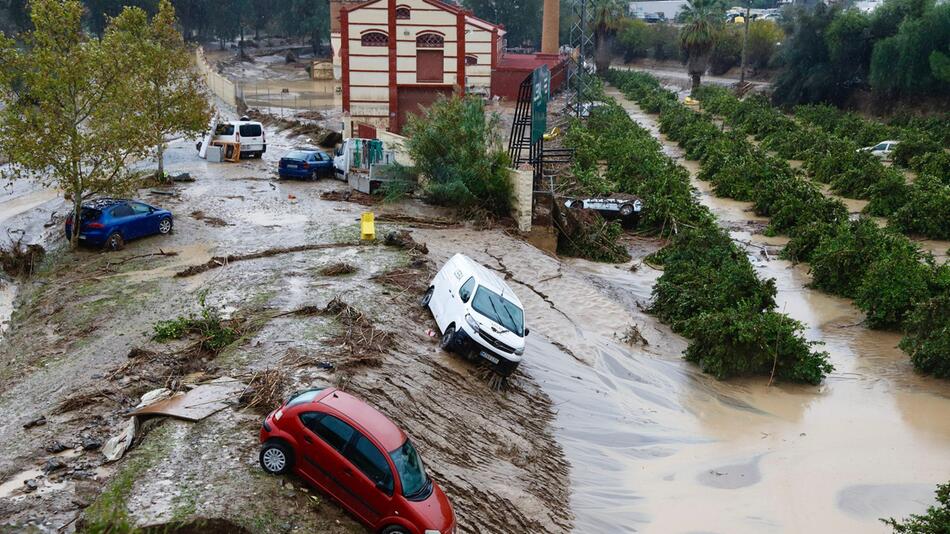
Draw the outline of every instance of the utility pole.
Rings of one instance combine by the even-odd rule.
[[[745,79],[747,60],[747,49],[749,29],[750,19],[750,2],[747,0],[747,2],[744,20],[744,31],[742,48],[740,74],[740,84],[744,83]]]

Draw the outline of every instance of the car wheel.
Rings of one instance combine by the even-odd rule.
[[[425,293],[420,302],[422,307],[427,307],[431,301],[431,299],[434,293],[434,287],[430,286]]]
[[[399,526],[395,525],[390,526],[386,527],[381,531],[381,534],[408,534],[408,532],[403,528]]]
[[[169,234],[172,229],[172,220],[168,217],[161,219],[159,226],[159,232],[162,234]]]
[[[198,150],[200,152],[202,144],[202,141],[198,141],[196,144],[196,150]]]
[[[294,460],[292,451],[289,446],[280,441],[267,441],[262,447],[259,456],[259,462],[264,471],[270,474],[277,475],[281,475],[289,472],[293,465]]]
[[[446,330],[443,335],[440,342],[440,348],[448,352],[454,352],[456,344],[456,330],[454,325],[450,325]]]
[[[582,209],[584,206],[583,201],[579,200],[575,200],[571,203],[570,207],[573,209]]]
[[[104,249],[114,251],[122,250],[125,244],[124,240],[120,233],[116,232],[112,232],[108,237],[105,242]]]
[[[622,205],[619,211],[621,216],[624,217],[628,217],[634,213],[634,208],[632,205],[628,204],[623,204],[625,205]]]

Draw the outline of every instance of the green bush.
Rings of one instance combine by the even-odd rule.
[[[893,152],[893,159],[895,164],[904,167],[909,167],[912,159],[925,154],[935,152],[943,153],[942,145],[925,134],[917,132],[907,132],[900,140]]]
[[[744,251],[740,250],[723,230],[716,227],[708,227],[702,229],[687,231],[676,236],[663,252],[664,272],[653,288],[653,301],[650,311],[688,337],[692,337],[692,331],[687,328],[688,321],[701,314],[721,310],[735,306],[742,302],[745,307],[761,312],[773,308],[776,291],[774,280],[763,281],[758,278]]]
[[[559,207],[558,212],[562,214],[557,225],[559,229],[557,251],[559,255],[584,258],[594,261],[610,263],[621,263],[631,260],[625,246],[618,241],[623,232],[621,225],[615,221],[605,221],[598,213],[590,211],[580,212],[573,210],[562,211]]]
[[[758,20],[750,23],[747,47],[747,65],[754,69],[764,69],[771,63],[776,54],[780,44],[785,36],[781,28],[777,23],[767,20]]]
[[[879,228],[873,220],[863,217],[855,221],[851,221],[838,227],[836,232],[823,239],[811,254],[810,260],[814,286],[827,292],[851,298],[855,296],[869,267],[883,255],[887,233]]]
[[[929,175],[921,175],[908,188],[907,202],[894,213],[890,220],[893,225],[905,233],[922,235],[934,239],[950,239],[950,186],[942,184],[936,177]]]
[[[709,65],[710,73],[714,75],[721,75],[740,64],[741,59],[742,41],[742,35],[738,28],[729,27],[718,32],[715,39],[715,43],[709,61]]]
[[[217,353],[238,339],[239,335],[238,331],[221,318],[219,310],[206,304],[204,294],[198,299],[202,309],[198,315],[191,314],[173,319],[160,321],[154,325],[154,332],[153,339],[160,342],[164,342],[174,339],[180,339],[189,335],[196,335],[199,339],[199,347],[207,352]]]
[[[911,158],[909,166],[920,175],[928,174],[935,177],[942,181],[943,184],[950,186],[950,153],[940,150],[940,151],[924,153]]]
[[[482,100],[473,96],[463,97],[441,98],[419,116],[410,116],[406,131],[406,145],[419,173],[429,179],[424,189],[427,197],[432,203],[463,208],[480,208],[499,216],[509,215],[513,188],[508,168],[509,160],[501,142],[497,115],[486,114]]]
[[[796,234],[789,241],[780,253],[781,258],[794,262],[810,262],[814,251],[823,239],[837,231],[838,224],[819,222],[810,222],[812,223],[800,225],[796,227]]]
[[[703,370],[721,379],[737,376],[774,374],[777,379],[817,384],[834,368],[829,362],[827,353],[812,350],[819,343],[807,341],[803,336],[804,327],[801,323],[775,311],[762,311],[747,307],[741,306],[701,314],[688,322],[688,328],[693,338],[686,351],[686,359],[699,364]]]
[[[890,170],[879,180],[869,186],[868,192],[869,202],[864,209],[865,213],[875,216],[889,217],[908,202],[910,190],[905,178],[902,173]]]
[[[624,61],[628,62],[634,59],[646,57],[650,53],[651,37],[651,31],[650,27],[646,22],[636,19],[623,19],[621,27],[617,31],[615,41],[615,49],[624,57]]]
[[[855,296],[855,304],[865,312],[868,327],[878,329],[898,329],[904,321],[905,317],[916,304],[928,299],[932,277],[931,268],[922,262],[919,254],[905,247],[896,247],[884,252],[882,257],[872,264],[863,278]]]
[[[942,293],[919,303],[907,317],[904,323],[905,336],[900,343],[900,348],[909,354],[914,367],[920,371],[941,378],[950,379],[950,291],[945,289]]]

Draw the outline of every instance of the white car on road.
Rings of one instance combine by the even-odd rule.
[[[508,285],[491,271],[462,254],[457,254],[448,260],[435,277],[422,300],[422,304],[430,309],[442,334],[440,346],[446,351],[460,353],[472,359],[480,359],[488,363],[497,374],[504,376],[510,375],[521,362],[528,330],[525,325],[523,305]]]

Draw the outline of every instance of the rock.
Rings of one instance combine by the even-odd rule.
[[[81,441],[83,450],[89,451],[94,450],[99,450],[102,446],[102,442],[100,439],[90,436],[82,436]]]
[[[286,63],[296,63],[298,59],[295,53],[292,50],[287,52],[285,59]]]
[[[24,486],[23,490],[28,493],[35,491],[39,486],[39,482],[35,479],[29,479],[24,481]]]
[[[49,458],[43,468],[44,473],[48,474],[57,471],[66,467],[66,463],[60,458],[55,457],[53,458]]]
[[[193,182],[196,180],[189,173],[185,172],[171,177],[172,181],[177,182]]]
[[[46,451],[53,454],[60,453],[68,448],[59,441],[55,441],[46,447]]]
[[[46,420],[45,416],[41,416],[29,421],[23,425],[23,429],[29,429],[34,427],[41,426],[45,425],[47,421]]]

